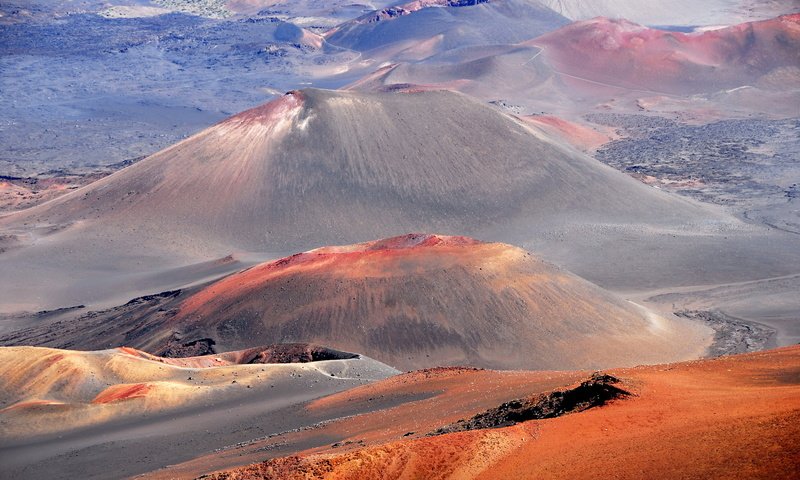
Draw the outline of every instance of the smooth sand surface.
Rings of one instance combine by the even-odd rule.
[[[402,406],[388,411],[394,413],[394,435],[380,428],[355,430],[345,420],[326,427],[344,433],[339,449],[328,446],[215,475],[215,479],[314,478],[321,476],[340,479],[417,477],[434,478],[578,478],[612,475],[616,478],[795,478],[800,472],[800,448],[796,441],[800,426],[800,346],[771,351],[677,364],[616,370],[608,372],[623,381],[619,386],[634,395],[581,412],[543,420],[532,420],[505,428],[468,431],[424,438],[427,428],[418,429],[426,414],[401,416]],[[438,406],[443,424],[456,405],[456,400]],[[480,385],[476,374],[464,377],[465,384]],[[402,439],[399,424],[403,423],[413,439]],[[380,389],[397,377],[365,388]],[[354,390],[330,398],[336,399],[359,392]],[[165,479],[169,470],[152,476]],[[380,412],[364,415],[380,419]],[[426,401],[417,401],[418,412]]]

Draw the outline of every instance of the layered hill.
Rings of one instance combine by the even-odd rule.
[[[768,20],[738,24],[734,26],[696,33],[682,33],[649,28],[624,20],[601,18],[575,23],[532,40],[528,44],[544,47],[544,56],[560,73],[603,84],[669,94],[688,94],[715,91],[768,82],[770,89],[797,89],[800,84],[800,14],[791,14]]]
[[[393,375],[398,371],[369,358],[312,345],[293,344],[262,347],[212,356],[181,358],[161,358],[130,348],[123,348],[86,352],[33,347],[16,347],[0,348],[0,422],[4,432],[0,444],[6,447],[55,434],[90,428],[101,429],[130,421],[146,423],[165,414],[180,416],[181,412],[206,407],[208,415],[230,402],[248,396],[263,396],[273,402],[273,407],[265,406],[264,410],[294,402],[298,402]]]
[[[0,303],[9,311],[54,308],[112,299],[117,302],[201,279],[215,266],[204,262],[236,252],[257,252],[269,258],[326,244],[343,244],[415,231],[436,231],[517,241],[557,225],[589,223],[672,225],[731,219],[692,202],[659,192],[554,141],[501,112],[457,93],[436,92],[371,94],[308,89],[290,93],[263,106],[242,113],[116,173],[41,205],[0,218],[4,264],[16,272],[14,279],[3,276]],[[181,268],[195,263],[201,264],[193,273]]]
[[[590,368],[660,362],[701,356],[710,341],[709,331],[695,323],[665,319],[609,293],[518,248],[498,243],[484,243],[464,237],[413,234],[355,245],[321,248],[252,267],[195,291],[166,296],[163,303],[136,302],[105,312],[93,312],[73,320],[27,330],[2,339],[7,343],[91,349],[104,348],[108,345],[130,345],[153,353],[180,356],[238,350],[261,344],[300,342],[321,343],[343,350],[362,352],[396,368],[409,369],[448,365],[465,365],[506,369],[545,369]]]

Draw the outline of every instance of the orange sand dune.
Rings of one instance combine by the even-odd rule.
[[[442,426],[470,416],[509,400],[567,387],[588,376],[588,372],[562,371],[495,371],[466,368],[441,367],[404,373],[370,385],[358,387],[310,402],[297,415],[303,418],[328,419],[309,428],[245,442],[240,446],[208,453],[170,468],[148,474],[147,478],[165,479],[195,477],[208,472],[259,461],[266,458],[292,454],[312,446],[319,446],[308,451],[349,451],[365,444],[371,445],[419,437]]]
[[[329,447],[231,470],[210,476],[215,479],[302,479],[317,478],[342,479],[453,478],[463,479],[530,478],[581,478],[608,477],[628,479],[653,478],[797,478],[800,472],[800,346],[711,360],[611,371],[634,396],[614,401],[608,405],[545,420],[533,420],[505,428],[478,430],[383,443],[387,435],[380,435],[388,410],[364,414],[365,425],[371,418],[377,421],[374,430],[382,440],[375,444],[362,432],[347,436],[343,454]],[[421,379],[397,377],[358,389],[360,395],[386,395],[386,391],[410,389]],[[430,417],[431,411],[411,408],[406,415],[391,414],[396,431]],[[320,401],[316,405],[354,401],[348,391]]]

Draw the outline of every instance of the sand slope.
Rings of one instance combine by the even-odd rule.
[[[339,479],[374,478],[585,478],[612,472],[613,478],[795,478],[800,472],[800,449],[795,439],[800,430],[800,347],[791,347],[773,351],[680,364],[612,371],[635,396],[614,401],[609,405],[551,419],[529,421],[508,428],[480,430],[384,443],[386,436],[366,448],[351,444],[343,454],[329,447],[297,456],[281,458],[215,475],[216,479],[293,479],[326,477]],[[417,405],[418,415],[401,416],[398,408],[393,413],[398,423],[420,424],[426,412]],[[396,379],[363,388],[384,391]],[[358,432],[350,439],[363,438],[372,443],[369,432]],[[347,392],[331,398],[331,403],[353,397]],[[414,388],[415,379],[408,378],[402,388]],[[477,380],[478,374],[462,376],[461,381]]]
[[[659,192],[555,142],[494,109],[452,92],[376,94],[309,90],[291,93],[273,102],[238,115],[123,170],[45,204],[0,218],[0,228],[8,234],[9,249],[2,253],[4,265],[16,273],[13,281],[3,276],[0,302],[7,311],[34,310],[114,300],[119,303],[139,294],[150,294],[186,282],[186,272],[176,269],[245,250],[270,258],[326,244],[343,244],[417,231],[436,231],[518,241],[559,225],[593,223],[668,225],[733,221],[728,217],[687,200]],[[204,278],[203,272],[195,271],[193,281]]]
[[[657,192],[527,129],[523,124],[462,95],[442,91],[405,94],[377,94],[308,90],[290,93],[276,101],[238,115],[126,169],[44,205],[3,218],[3,224],[17,226],[22,223],[69,224],[89,235],[100,229],[107,235],[112,226],[152,247],[198,253],[223,243],[233,248],[268,251],[291,245],[341,243],[342,239],[425,225],[470,231],[522,215],[546,221],[569,213],[573,216],[639,220],[660,217],[661,222],[700,218],[709,213],[691,202]]]

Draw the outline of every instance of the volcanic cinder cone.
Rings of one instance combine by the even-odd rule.
[[[484,243],[464,237],[413,234],[349,246],[321,248],[257,266],[225,278],[202,289],[170,308],[173,313],[142,324],[136,311],[115,319],[113,328],[104,320],[88,339],[78,323],[71,334],[61,334],[58,339],[87,349],[121,342],[156,353],[180,352],[204,341],[217,351],[238,350],[260,344],[299,342],[322,343],[338,349],[361,352],[397,368],[408,369],[447,365],[466,365],[495,368],[536,369],[593,368],[665,361],[701,355],[708,340],[706,329],[695,324],[676,324],[619,298],[514,246],[497,243]]]
[[[0,301],[7,310],[36,310],[148,294],[202,278],[209,265],[192,273],[175,269],[242,251],[257,252],[272,258],[321,245],[344,244],[416,231],[435,231],[518,242],[568,224],[620,224],[673,225],[724,218],[691,201],[657,191],[552,140],[512,118],[463,95],[449,92],[377,94],[309,90],[289,93],[276,101],[240,114],[110,176],[45,204],[0,219],[8,250],[2,253],[5,263],[16,275],[2,278]]]

